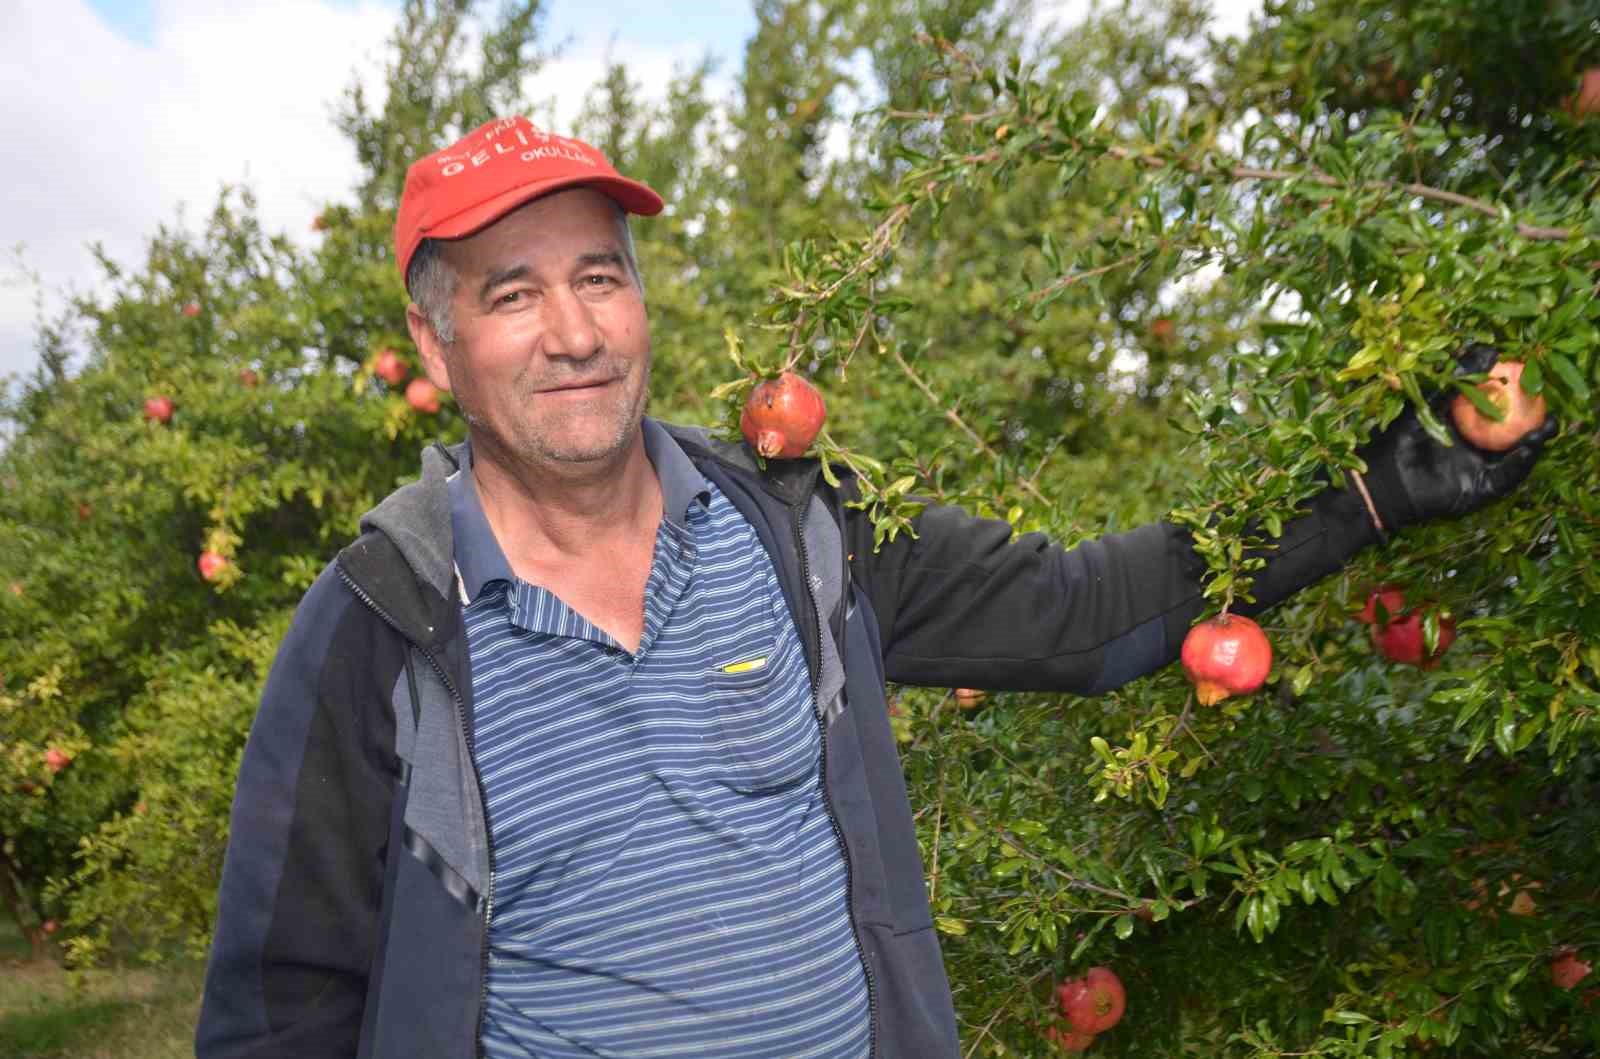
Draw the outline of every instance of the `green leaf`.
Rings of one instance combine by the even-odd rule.
[[[1586,401],[1590,394],[1590,387],[1577,368],[1565,354],[1551,351],[1546,357],[1547,364],[1568,390],[1580,401]]]
[[[1505,411],[1488,398],[1479,385],[1456,379],[1451,381],[1456,389],[1469,400],[1480,413],[1494,421],[1499,422],[1505,420]]]
[[[1338,1010],[1328,1015],[1328,1021],[1341,1025],[1357,1025],[1376,1022],[1372,1018],[1358,1011],[1348,1010]]]

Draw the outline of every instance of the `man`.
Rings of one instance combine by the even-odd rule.
[[[407,322],[430,380],[453,393],[469,424],[468,444],[425,452],[422,478],[382,502],[305,598],[273,669],[241,768],[196,1050],[203,1056],[956,1056],[958,1036],[884,700],[884,682],[1101,693],[1170,662],[1201,607],[1199,563],[1183,530],[1161,523],[1065,550],[948,508],[926,508],[910,536],[873,551],[870,524],[803,459],[759,468],[745,448],[645,418],[650,332],[625,214],[656,214],[663,202],[579,141],[550,136],[519,118],[493,122],[411,167],[396,226],[396,260],[413,300]],[[1255,585],[1261,608],[1326,575],[1389,528],[1482,505],[1525,476],[1550,423],[1503,457],[1433,444],[1408,416],[1370,447],[1364,491],[1327,490],[1286,531]]]

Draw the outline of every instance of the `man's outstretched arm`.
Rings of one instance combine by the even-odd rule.
[[[1204,609],[1200,583],[1205,570],[1184,528],[1160,522],[1063,550],[1036,533],[1012,541],[1007,522],[975,519],[956,508],[932,506],[916,519],[917,537],[901,536],[874,555],[868,519],[849,518],[852,573],[868,593],[881,628],[887,676],[911,684],[1101,693],[1174,661],[1188,628]],[[1503,455],[1482,452],[1460,440],[1442,447],[1423,431],[1414,413],[1408,410],[1363,451],[1372,510],[1354,487],[1326,490],[1306,503],[1306,513],[1287,524],[1254,579],[1255,603],[1235,609],[1253,615],[1340,569],[1357,551],[1380,540],[1379,522],[1390,532],[1424,520],[1461,515],[1511,491],[1527,474],[1555,423],[1548,421]],[[1474,345],[1462,357],[1462,370],[1481,373],[1493,363],[1494,350]]]

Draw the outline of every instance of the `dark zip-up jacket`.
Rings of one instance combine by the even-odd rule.
[[[478,1055],[495,865],[473,753],[472,691],[445,480],[460,456],[436,445],[424,454],[422,479],[397,491],[363,519],[363,534],[326,569],[301,603],[272,670],[241,763],[197,1038],[199,1059],[313,1059],[336,1056],[462,1058]],[[916,532],[873,550],[871,520],[847,504],[854,491],[827,487],[813,461],[776,461],[763,473],[744,448],[714,441],[703,431],[669,428],[691,459],[751,523],[772,560],[808,654],[823,748],[824,798],[848,866],[850,918],[868,979],[872,1055],[878,1059],[935,1059],[959,1054],[955,1016],[926,894],[916,835],[885,704],[884,682],[1097,694],[1169,663],[1201,608],[1200,563],[1181,528],[1159,523],[1062,550],[1035,533],[1014,540],[1008,523],[974,519],[954,508],[929,506],[916,519]],[[1256,582],[1257,610],[1332,571],[1374,536],[1359,499],[1330,489],[1288,528]]]

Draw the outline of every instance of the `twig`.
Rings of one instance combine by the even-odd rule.
[[[983,1040],[989,1036],[993,1026],[1018,995],[1028,990],[1041,979],[1050,974],[1047,968],[1038,972],[1007,995],[986,1023],[981,1027],[977,1036],[964,1054],[963,1059],[970,1059],[977,1051]]]
[[[1084,280],[1104,274],[1133,263],[1151,251],[1141,251],[1086,271],[1069,274],[1060,277],[1047,286],[1030,293],[1028,299],[1030,303],[1035,303],[1059,290],[1064,289]]]
[[[1054,452],[1065,439],[1064,435],[1058,434],[1046,448],[1033,472],[1026,478],[1029,483],[1036,481]]]
[[[1370,180],[1360,183],[1367,190],[1391,191],[1398,190],[1426,199],[1467,209],[1498,220],[1503,214],[1502,209],[1490,202],[1415,182],[1404,183],[1386,180]],[[1259,168],[1239,165],[1221,171],[1231,179],[1282,182],[1298,180],[1333,189],[1347,188],[1349,184],[1315,168],[1303,171]],[[1178,168],[1189,172],[1203,173],[1207,170],[1199,162],[1134,151],[1120,147],[1109,147],[1106,152],[1108,156],[1154,168]],[[1575,234],[1573,229],[1536,226],[1518,222],[1516,232],[1524,238],[1537,241],[1566,241]]]
[[[847,271],[828,286],[817,293],[805,295],[806,299],[815,303],[825,302],[835,294],[847,283],[853,279],[884,255],[895,244],[895,234],[909,216],[912,209],[913,203],[902,203],[893,209],[875,229],[866,246],[864,255]]]
[[[919,388],[932,404],[942,410],[946,418],[965,433],[987,457],[998,460],[999,456],[959,415],[953,408],[946,407],[927,383],[920,377],[903,357],[898,348],[891,347],[891,352],[901,369],[914,384]],[[1050,501],[1044,496],[1030,480],[1025,479],[1018,482],[1022,487],[1040,501],[1048,505]]]

